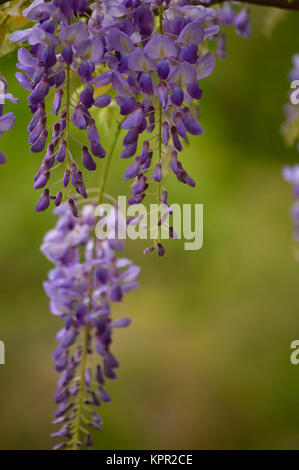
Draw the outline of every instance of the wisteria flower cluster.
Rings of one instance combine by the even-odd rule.
[[[123,240],[98,240],[92,236],[95,223],[94,208],[91,204],[84,206],[79,217],[74,217],[68,205],[64,203],[54,211],[59,218],[55,228],[46,234],[41,250],[56,267],[49,272],[49,279],[44,285],[46,292],[50,299],[50,309],[53,314],[58,316],[64,321],[64,326],[57,335],[58,346],[54,353],[55,368],[61,375],[58,381],[58,389],[55,396],[55,400],[58,406],[54,423],[59,424],[61,428],[52,436],[64,438],[55,448],[78,448],[84,444],[88,447],[92,447],[91,429],[102,430],[102,419],[95,410],[101,403],[112,401],[104,387],[107,379],[114,380],[116,376],[115,370],[119,365],[111,350],[112,337],[114,328],[129,327],[130,321],[127,317],[113,322],[111,314],[111,303],[121,302],[124,295],[138,286],[136,282],[140,269],[126,258],[116,256],[124,250]],[[99,359],[93,358],[96,353]],[[83,429],[86,422],[87,430]]]
[[[129,158],[136,155],[141,134],[156,132],[154,136],[143,141],[141,151],[125,174],[125,179],[135,179],[129,204],[141,202],[151,181],[157,182],[160,188],[164,173],[170,166],[179,181],[194,186],[194,182],[177,159],[177,153],[183,150],[182,141],[186,140],[188,134],[199,135],[204,131],[190,110],[190,105],[203,96],[198,81],[211,73],[216,62],[211,53],[200,54],[200,48],[207,39],[217,36],[219,29],[216,11],[202,6],[179,5],[175,2],[150,1],[140,2],[118,1],[93,2],[89,5],[88,1],[72,2],[35,0],[22,14],[35,23],[33,27],[13,33],[11,41],[28,43],[31,49],[21,48],[18,54],[20,71],[16,76],[20,84],[30,91],[29,100],[30,108],[34,115],[28,127],[30,150],[35,153],[46,151],[39,170],[34,179],[34,189],[43,189],[43,193],[36,207],[37,212],[48,208],[52,197],[58,206],[63,199],[68,198],[75,214],[74,199],[70,197],[69,181],[81,196],[88,198],[82,170],[94,171],[97,167],[93,157],[104,158],[106,153],[102,146],[91,108],[105,108],[115,99],[124,119],[121,127],[127,131],[123,141],[124,147],[120,158]],[[70,131],[71,121],[78,129],[87,131],[88,144],[81,146],[81,168],[70,149],[70,141],[73,137]],[[62,189],[52,195],[47,187],[53,170],[63,165]],[[51,112],[59,119],[53,124],[47,125],[47,114],[46,99],[52,96],[50,90],[55,90]],[[110,86],[111,94],[102,94],[95,98],[93,88]],[[155,30],[155,14],[158,8],[159,26]],[[156,162],[149,178],[154,153]],[[78,80],[83,90],[77,94]],[[157,194],[161,201],[161,189]]]

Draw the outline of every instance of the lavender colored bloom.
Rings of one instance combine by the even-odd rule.
[[[8,131],[14,126],[15,120],[15,115],[11,112],[4,114],[3,113],[5,101],[8,99],[14,103],[18,103],[18,99],[14,98],[12,94],[7,93],[7,88],[8,84],[5,78],[0,76],[1,92],[1,99],[3,100],[3,104],[0,104],[0,138],[4,132]],[[6,158],[3,152],[0,151],[0,165],[6,163]]]
[[[163,157],[175,150],[182,152],[189,135],[201,135],[203,130],[198,121],[198,114],[193,114],[192,102],[202,98],[202,90],[199,81],[211,74],[215,65],[215,58],[211,52],[202,55],[207,39],[219,38],[218,13],[214,10],[201,5],[191,5],[186,1],[131,1],[125,0],[98,2],[60,0],[52,2],[37,2],[35,7],[26,9],[24,13],[35,25],[19,35],[13,35],[12,40],[23,41],[32,46],[29,51],[25,47],[20,48],[18,56],[19,82],[30,92],[29,97],[30,108],[35,115],[30,124],[30,143],[32,152],[41,152],[48,144],[48,125],[45,110],[45,100],[54,88],[53,113],[58,116],[49,135],[54,148],[58,148],[53,154],[45,156],[34,184],[38,188],[44,184],[47,172],[64,162],[65,168],[61,191],[65,200],[66,191],[73,213],[77,212],[73,191],[84,198],[88,198],[83,175],[68,143],[73,139],[70,129],[72,125],[87,134],[89,145],[81,145],[83,170],[95,171],[96,167],[93,157],[103,158],[107,154],[101,143],[96,119],[93,113],[94,108],[107,109],[99,113],[110,115],[115,108],[115,102],[119,107],[119,114],[126,117],[120,126],[127,131],[123,141],[123,149],[120,154],[121,158],[134,158],[133,163],[124,174],[124,179],[134,179],[132,186],[130,204],[138,203],[144,198],[149,185],[154,182],[161,184],[170,167],[169,159]],[[191,186],[195,184],[191,177],[180,167],[177,172],[178,180]],[[247,22],[241,16],[236,19],[239,30],[245,31]],[[73,78],[81,80],[80,89],[73,91]],[[105,87],[104,94],[96,95],[94,87]],[[161,13],[158,26],[154,20],[158,9]],[[51,200],[56,200],[56,195],[49,194]],[[145,132],[153,136],[144,139]]]
[[[299,243],[299,164],[297,164],[292,167],[288,166],[283,167],[282,174],[285,181],[292,185],[293,191],[293,195],[295,199],[295,203],[293,205],[291,209],[291,216],[293,221],[294,227],[294,241]]]
[[[85,168],[90,171],[95,171],[97,167],[89,152],[87,147],[85,145],[82,149],[82,161]]]
[[[238,14],[235,18],[234,23],[236,28],[237,34],[241,35],[239,36],[249,37],[251,33],[251,27],[249,17],[249,9],[247,8],[243,8]]]
[[[99,406],[103,402],[112,400],[103,387],[106,379],[116,379],[115,369],[119,367],[118,362],[111,352],[111,347],[114,328],[125,328],[131,323],[128,317],[111,322],[111,302],[120,302],[125,294],[135,285],[140,270],[131,261],[118,257],[108,240],[94,240],[92,235],[95,225],[95,207],[91,205],[84,206],[78,217],[74,217],[68,205],[64,203],[54,211],[59,218],[55,228],[46,234],[41,249],[44,254],[55,266],[49,273],[49,278],[44,284],[45,290],[50,299],[50,309],[53,314],[59,316],[65,324],[57,336],[58,346],[54,354],[55,368],[61,375],[58,382],[58,389],[55,395],[55,401],[58,406],[56,417],[66,419],[69,425],[54,433],[54,437],[63,438],[66,446],[70,446],[78,416],[78,395],[82,392],[85,405]],[[77,342],[83,332],[88,332],[87,340],[88,348],[87,363],[84,369],[84,389],[74,378],[80,373],[82,364],[82,355],[78,349]],[[101,429],[102,418],[93,410],[83,412],[91,429]],[[96,361],[91,359],[97,352],[100,356]],[[94,382],[99,383],[95,387]]]
[[[299,80],[299,54],[295,54],[292,59],[293,65],[293,67],[289,75],[289,81]]]

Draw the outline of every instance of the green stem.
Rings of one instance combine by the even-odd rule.
[[[74,427],[73,440],[72,439],[73,446],[73,450],[77,450],[78,446],[77,444],[79,440],[80,436],[80,432],[82,417],[82,410],[84,402],[85,388],[85,376],[87,361],[88,342],[89,338],[90,326],[88,322],[85,327],[83,341],[83,349],[81,366],[80,377],[77,414]],[[121,125],[119,124],[117,132],[109,153],[105,159],[105,163],[99,187],[98,204],[99,206],[103,200],[103,196],[107,181],[113,154],[114,154],[115,150],[121,130]],[[89,308],[92,309],[92,299],[93,287],[92,282],[94,273],[94,269],[91,270],[90,281]],[[96,240],[94,240],[94,249],[96,246]]]
[[[101,180],[100,182],[98,200],[98,205],[102,203],[104,190],[105,190],[106,185],[111,162],[118,140],[119,136],[121,132],[121,124],[119,124],[115,137],[108,156],[107,156],[105,160],[105,164]]]
[[[73,438],[73,450],[78,450],[78,444],[80,432],[81,421],[82,409],[84,400],[85,382],[85,375],[87,359],[88,342],[89,334],[89,325],[87,322],[84,332],[83,345],[83,349],[81,367],[79,391],[78,406],[76,418],[74,431]]]
[[[67,65],[66,73],[67,77],[66,76],[67,81],[67,85],[66,92],[67,96],[66,97],[66,138],[67,150],[69,150],[69,139],[70,131],[69,133],[70,125],[70,104],[71,94],[70,87],[71,83],[70,76],[70,65]],[[66,162],[66,166],[67,168],[68,157],[68,153],[67,151],[65,160]]]

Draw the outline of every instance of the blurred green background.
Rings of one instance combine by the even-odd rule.
[[[291,66],[291,55],[299,51],[298,29],[299,13],[291,13],[275,30],[270,41],[262,34],[268,9],[252,8],[253,34],[249,40],[236,37],[233,32],[228,35],[229,58],[218,62],[214,75],[202,82],[204,96],[201,105],[201,122],[205,130],[203,137],[193,139],[183,158],[184,165],[199,184],[194,190],[178,184],[169,176],[168,187],[171,201],[198,202],[205,204],[204,247],[198,252],[184,251],[181,242],[169,242],[165,259],[142,255],[143,243],[127,242],[128,253],[142,268],[140,289],[130,294],[116,312],[116,316],[129,315],[134,320],[131,327],[115,335],[114,350],[121,363],[118,381],[108,385],[114,402],[101,408],[105,431],[96,436],[97,449],[299,449],[299,367],[290,364],[290,342],[299,338],[299,267],[293,258],[292,230],[289,209],[292,202],[291,189],[281,178],[281,165],[298,161],[298,152],[285,148],[279,132],[288,85],[286,76]],[[26,96],[14,79],[15,58],[0,62],[1,72],[8,77],[12,92],[21,98],[19,106],[8,104],[6,109],[14,110],[17,117],[15,128],[1,139],[1,149],[6,151],[9,163],[0,170],[0,338],[6,344],[6,364],[0,367],[0,449],[43,449],[51,447],[53,402],[56,380],[51,357],[55,344],[55,334],[62,322],[50,314],[42,285],[50,265],[38,250],[43,235],[55,222],[50,212],[38,215],[33,211],[37,196],[32,189],[32,178],[42,157],[29,154],[26,128],[30,117],[26,103]],[[128,163],[114,158],[108,192],[125,194],[128,186],[118,180]],[[108,146],[111,135],[101,137]]]

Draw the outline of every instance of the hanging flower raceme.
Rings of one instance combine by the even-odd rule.
[[[10,130],[14,125],[15,121],[15,117],[12,111],[4,114],[4,104],[7,99],[14,103],[18,103],[18,99],[13,97],[12,93],[7,93],[7,82],[5,78],[0,76],[0,138],[3,132]],[[0,165],[6,163],[6,158],[4,153],[0,150]]]
[[[84,14],[88,4],[88,0],[76,2],[35,0],[28,8],[23,11],[24,16],[36,24],[31,28],[15,32],[11,36],[11,41],[30,45],[30,50],[24,47],[19,49],[17,66],[21,71],[15,75],[22,87],[30,91],[28,99],[33,117],[28,127],[30,150],[33,154],[46,151],[40,167],[34,179],[34,189],[43,189],[43,193],[36,207],[38,212],[48,209],[51,197],[58,206],[64,198],[68,199],[75,215],[76,211],[69,187],[70,183],[83,198],[87,198],[82,168],[93,171],[97,168],[93,157],[102,158],[107,154],[101,145],[99,135],[90,112],[90,107],[99,105],[94,97],[94,88],[89,83],[96,66],[102,63],[104,52],[104,45],[99,37],[94,37],[85,23],[77,18]],[[71,123],[80,130],[86,130],[89,144],[81,144],[81,165],[70,151],[70,140],[77,142],[70,130]],[[47,188],[52,172],[59,167],[63,168],[60,190],[53,196]],[[55,122],[51,124],[47,123],[50,115],[56,117]],[[109,102],[100,101],[99,107],[107,106]],[[48,106],[47,99],[52,99]]]
[[[195,187],[194,181],[184,168],[177,154],[183,150],[183,142],[188,140],[188,135],[201,135],[203,130],[192,110],[193,105],[203,96],[198,81],[213,72],[215,57],[204,49],[207,39],[214,39],[219,34],[218,15],[214,9],[188,5],[189,2],[163,1],[145,1],[109,0],[91,3],[87,1],[76,2],[35,0],[22,14],[34,23],[34,27],[13,33],[11,41],[28,43],[31,49],[21,48],[18,54],[20,71],[16,75],[20,84],[30,92],[28,99],[30,108],[34,115],[28,127],[30,148],[33,153],[46,152],[34,180],[34,189],[43,189],[42,194],[35,208],[39,213],[48,208],[52,198],[57,206],[67,198],[75,216],[77,211],[70,185],[84,198],[88,197],[85,185],[84,170],[94,171],[97,166],[93,157],[103,158],[106,153],[101,145],[98,131],[92,114],[94,107],[103,108],[109,106],[113,99],[118,104],[122,127],[126,132],[121,158],[134,157],[134,161],[124,175],[125,179],[134,180],[129,204],[141,203],[151,182],[158,184],[157,199],[161,204],[165,177],[168,171],[172,171],[179,182]],[[72,122],[79,130],[86,130],[89,143],[81,144],[81,164],[71,151],[70,140],[78,141],[72,136],[70,128]],[[50,186],[53,170],[63,168],[60,181],[61,187],[57,188],[57,180]],[[109,93],[95,97],[94,88],[110,87]],[[55,123],[48,125],[48,115],[57,116]],[[51,109],[46,101],[52,98]],[[51,193],[54,186],[59,190]],[[148,139],[145,133],[152,134]]]
[[[191,111],[190,105],[201,98],[202,92],[198,80],[211,74],[216,61],[210,52],[200,55],[199,49],[205,39],[215,36],[220,28],[216,25],[208,25],[218,16],[214,10],[202,7],[179,6],[174,2],[144,2],[148,5],[139,5],[135,10],[127,13],[126,20],[120,21],[107,32],[106,38],[109,49],[113,52],[112,71],[105,72],[95,80],[100,85],[111,83],[117,97],[121,115],[126,117],[121,127],[127,131],[123,141],[124,148],[120,157],[129,158],[138,155],[124,175],[125,179],[135,179],[130,204],[141,202],[149,183],[153,181],[161,183],[164,173],[171,169],[171,152],[174,156],[183,150],[183,141],[187,139],[188,134],[201,135],[203,130]],[[178,169],[174,166],[177,179],[194,187],[194,183],[180,164]],[[154,30],[154,14],[159,3],[159,26]],[[143,140],[139,154],[141,136],[145,131],[151,134],[155,132],[152,138]],[[125,21],[134,26],[130,28],[125,27]],[[140,32],[136,35],[136,26],[139,25]]]
[[[59,219],[56,228],[46,234],[41,250],[44,254],[56,267],[49,272],[49,279],[44,285],[46,292],[50,299],[50,308],[52,313],[59,316],[64,321],[64,326],[57,335],[58,346],[54,353],[55,368],[60,374],[55,400],[58,406],[54,422],[61,427],[53,436],[63,438],[63,442],[54,448],[75,448],[83,446],[83,437],[86,447],[93,446],[90,433],[93,429],[102,430],[102,420],[95,409],[103,402],[109,402],[110,398],[106,390],[106,381],[116,379],[115,371],[118,367],[118,362],[111,351],[113,329],[127,327],[131,323],[127,317],[113,322],[111,315],[111,305],[115,302],[121,302],[124,295],[139,285],[135,282],[140,269],[127,259],[117,256],[117,251],[122,251],[124,247],[122,240],[97,240],[93,235],[95,225],[94,206],[88,205],[83,208],[78,217],[74,217],[67,203],[54,210]]]
[[[91,5],[92,14],[88,24],[91,31],[103,35],[106,48],[105,58],[110,67],[92,81],[98,86],[111,85],[120,109],[120,115],[124,117],[122,128],[126,131],[121,158],[135,158],[124,174],[124,179],[133,181],[129,205],[142,203],[150,184],[157,184],[158,189],[154,191],[160,204],[165,190],[164,183],[165,177],[169,171],[173,172],[178,181],[193,187],[195,182],[184,168],[177,154],[183,150],[183,142],[188,140],[188,135],[201,135],[203,130],[192,110],[193,104],[198,102],[202,96],[199,80],[208,76],[214,70],[215,58],[210,52],[201,52],[207,40],[218,35],[217,11],[201,6],[189,6],[188,2],[160,1],[133,2],[119,1],[117,7],[115,3],[107,1],[104,6],[97,3]],[[164,255],[164,249],[158,242],[159,253]]]

